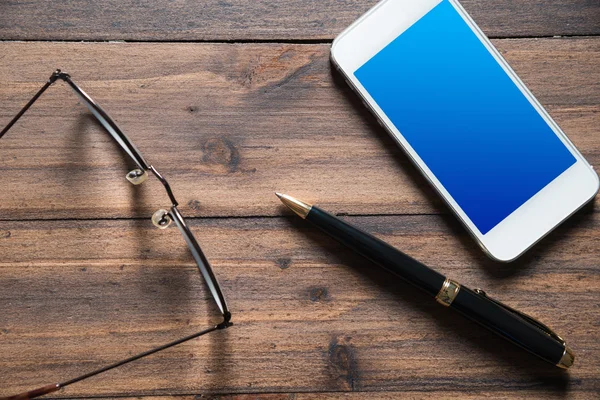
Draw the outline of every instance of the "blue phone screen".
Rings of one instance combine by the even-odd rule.
[[[354,75],[483,235],[489,231],[576,162],[575,158],[501,67],[449,1],[444,0],[432,10],[358,69]]]

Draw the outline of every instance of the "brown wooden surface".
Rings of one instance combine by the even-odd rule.
[[[205,218],[190,222],[212,262],[235,314],[235,326],[84,383],[69,387],[64,396],[179,393],[389,391],[413,391],[425,396],[451,389],[490,392],[537,388],[543,393],[594,392],[599,389],[600,345],[597,332],[600,279],[596,266],[599,214],[586,209],[518,264],[503,266],[490,264],[452,218],[437,216],[348,217],[351,221],[469,286],[481,287],[521,310],[542,319],[567,338],[578,355],[577,366],[568,375],[511,346],[439,305],[423,294],[400,283],[356,257],[297,218]],[[0,250],[4,256],[0,266],[2,320],[0,375],[12,391],[73,376],[83,369],[91,369],[188,333],[208,323],[210,315],[199,276],[177,230],[157,231],[148,220],[93,221],[21,221],[4,222]]]
[[[184,40],[296,40],[300,39],[323,40],[331,39],[375,4],[378,0],[281,0],[277,1],[237,0],[177,1],[153,0],[149,1],[121,0],[102,1],[86,0],[52,1],[35,0],[26,2],[12,1],[0,1],[0,38],[14,40],[148,40],[161,41]],[[464,0],[460,2],[474,18],[487,35],[494,37],[522,37],[568,35],[596,35],[600,33],[600,3],[596,0]]]
[[[330,69],[328,42],[375,1],[212,1],[96,2],[71,0],[62,2],[0,2],[0,84],[0,126],[4,126],[57,66],[64,69],[111,114],[151,163],[169,178],[191,227],[212,262],[233,312],[236,325],[73,386],[47,397],[179,400],[219,399],[235,400],[548,398],[597,399],[600,388],[600,276],[598,266],[600,218],[595,200],[515,264],[499,265],[487,259],[391,141]],[[120,152],[63,83],[54,85],[0,143],[0,349],[0,396],[63,380],[203,328],[216,318],[192,259],[176,229],[155,230],[148,217],[169,203],[154,179],[135,189],[123,178],[128,169]],[[463,1],[482,28],[493,37],[496,46],[589,161],[600,163],[600,4],[586,0]],[[317,203],[387,241],[469,287],[482,287],[491,295],[542,320],[564,336],[577,354],[576,365],[566,374],[513,347],[358,258],[283,209],[273,193],[276,189]],[[99,43],[105,40],[159,41],[167,43]],[[88,40],[94,43],[55,42],[51,40]]]
[[[281,214],[273,205],[276,189],[320,204],[331,211],[355,214],[404,214],[445,212],[436,196],[393,142],[364,111],[341,81],[332,77],[328,44],[202,44],[0,43],[0,52],[14,62],[0,64],[0,75],[6,80],[0,91],[0,121],[6,124],[57,66],[65,70],[110,113],[151,163],[170,179],[187,216],[273,216]],[[66,85],[58,82],[2,140],[0,169],[11,190],[0,192],[0,219],[133,217],[151,214],[155,209],[169,205],[163,191],[155,181],[134,189],[124,177],[128,169],[119,150],[102,128],[86,115],[85,108]],[[600,164],[600,141],[597,136],[600,114],[600,38],[570,38],[566,39],[519,39],[494,41],[518,73],[592,164]]]

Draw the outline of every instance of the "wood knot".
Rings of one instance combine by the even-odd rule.
[[[335,337],[331,340],[328,351],[329,370],[331,375],[336,381],[339,387],[343,390],[355,391],[358,385],[358,372],[356,356],[352,347],[349,342],[351,338],[341,338]]]
[[[284,270],[288,268],[290,268],[289,267],[291,263],[291,259],[287,258],[280,258],[276,260],[276,262],[279,267],[279,268]]]
[[[203,151],[202,161],[211,164],[224,165],[230,172],[234,172],[239,168],[240,158],[239,152],[230,140],[222,138],[223,139],[211,139],[205,142],[202,149]]]
[[[10,238],[11,236],[11,232],[9,231],[3,231],[5,232],[0,232],[0,237],[3,238]]]
[[[142,248],[139,253],[138,257],[141,259],[145,260],[149,258],[152,250],[151,248]]]
[[[320,302],[326,300],[328,300],[328,292],[327,288],[320,287],[310,288],[309,294],[310,300],[313,302]]]
[[[201,205],[200,201],[196,200],[190,200],[188,203],[188,207],[194,211],[199,212],[200,210]]]
[[[187,111],[191,113],[194,113],[198,111],[198,107],[196,106],[191,105],[187,107]]]

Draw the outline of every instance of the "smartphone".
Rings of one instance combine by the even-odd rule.
[[[530,92],[458,2],[454,0],[383,0],[336,38],[331,49],[331,61],[372,112],[451,208],[488,255],[495,260],[507,262],[517,258],[595,196],[599,188],[599,179],[593,169]]]

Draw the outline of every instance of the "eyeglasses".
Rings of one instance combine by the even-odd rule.
[[[214,331],[227,328],[233,324],[230,322],[231,316],[220,286],[207,259],[180,212],[177,208],[178,204],[166,179],[152,165],[148,164],[139,151],[102,108],[77,85],[73,81],[67,73],[56,70],[44,85],[0,133],[1,139],[6,133],[49,87],[58,80],[62,80],[68,84],[79,98],[129,157],[137,167],[126,175],[126,179],[134,185],[142,184],[148,177],[148,172],[155,176],[163,185],[172,204],[169,210],[161,209],[155,212],[152,217],[153,224],[161,229],[166,229],[173,220],[181,233],[209,289],[213,299],[221,313],[223,320],[222,322],[209,328],[120,361],[61,383],[52,384],[13,396],[0,398],[0,400],[26,400],[48,394],[75,383],[155,353]]]

